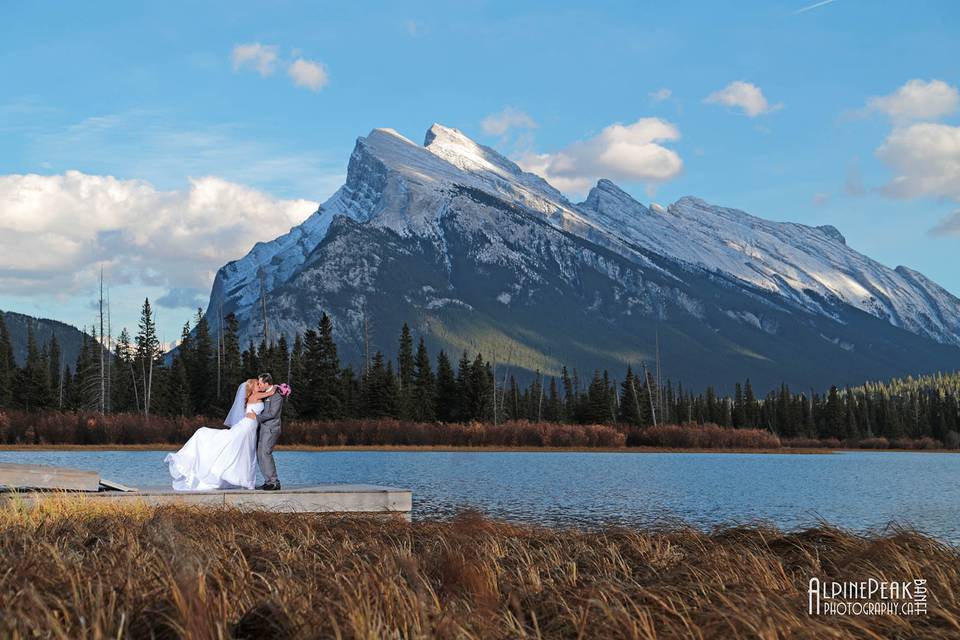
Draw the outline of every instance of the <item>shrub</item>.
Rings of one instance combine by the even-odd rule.
[[[891,442],[891,448],[897,449],[914,450],[930,450],[943,448],[943,443],[927,436],[915,439],[911,438],[904,438],[896,439]]]
[[[859,441],[858,446],[862,449],[887,449],[890,447],[890,443],[886,437],[873,437],[871,438],[866,438]]]
[[[688,423],[681,425],[661,425],[640,429],[633,435],[632,442],[642,446],[648,446],[687,449],[776,449],[781,447],[780,439],[772,433],[757,429],[738,429],[721,427],[713,423],[702,424]]]
[[[955,449],[960,448],[960,433],[952,430],[947,432],[945,439],[945,446],[950,449]]]

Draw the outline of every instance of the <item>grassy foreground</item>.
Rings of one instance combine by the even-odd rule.
[[[433,638],[843,638],[847,637],[954,638],[960,634],[960,551],[906,530],[867,539],[827,527],[789,534],[763,527],[730,528],[707,535],[689,529],[584,531],[512,526],[467,513],[450,522],[379,521],[210,509],[97,506],[54,499],[34,509],[0,508],[0,637],[107,638]],[[928,579],[929,614],[917,617],[808,617],[806,583],[813,576],[841,579]]]

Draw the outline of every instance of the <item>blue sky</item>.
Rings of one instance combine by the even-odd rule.
[[[517,159],[575,151],[614,124],[657,118],[676,134],[653,142],[683,163],[666,177],[615,179],[641,201],[667,204],[686,194],[774,219],[837,226],[853,247],[890,266],[908,264],[960,295],[960,130],[955,93],[960,79],[960,5],[950,1],[921,3],[837,0],[806,10],[812,0],[695,2],[230,3],[6,3],[0,28],[0,140],[0,307],[89,325],[94,319],[92,286],[103,263],[110,284],[115,326],[133,327],[144,295],[157,301],[165,339],[174,340],[196,304],[203,302],[217,267],[301,220],[340,185],[355,138],[376,127],[391,127],[418,142],[433,121],[453,126]],[[497,134],[481,123],[507,109],[517,125]]]

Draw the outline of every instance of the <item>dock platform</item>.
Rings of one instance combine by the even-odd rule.
[[[26,505],[52,497],[119,503],[144,503],[150,505],[174,504],[257,509],[279,512],[372,514],[401,514],[408,518],[412,508],[412,492],[406,489],[364,484],[331,484],[290,486],[278,491],[236,490],[225,490],[178,492],[169,487],[132,488],[100,478],[99,472],[37,465],[15,464],[0,464],[0,506],[15,500]]]
[[[412,491],[405,489],[372,485],[344,484],[327,484],[307,486],[294,486],[277,491],[231,490],[180,492],[161,487],[122,491],[75,492],[21,491],[0,493],[0,500],[18,500],[25,505],[54,496],[75,498],[92,502],[101,502],[157,505],[172,504],[255,509],[278,512],[318,513],[381,514],[395,513],[409,518],[412,507]]]

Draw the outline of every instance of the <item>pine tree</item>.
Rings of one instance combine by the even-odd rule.
[[[230,313],[224,319],[222,365],[221,377],[225,404],[231,404],[236,390],[245,379],[244,374],[244,365],[239,342],[239,323],[234,313]]]
[[[27,326],[27,353],[25,365],[21,372],[17,387],[19,391],[18,395],[25,409],[30,411],[45,409],[49,407],[51,399],[50,392],[49,363],[44,352],[38,347],[32,323],[28,321]]]
[[[193,351],[189,359],[184,359],[194,415],[209,414],[215,408],[214,403],[216,399],[216,355],[207,320],[203,315],[202,310],[198,308],[194,328]]]
[[[421,422],[430,422],[436,418],[435,409],[436,382],[432,372],[430,358],[423,338],[420,337],[414,363],[414,369],[412,381],[412,416],[414,420]]]
[[[551,376],[550,381],[548,398],[546,404],[546,408],[542,418],[548,422],[561,422],[563,415],[563,406],[559,396],[556,378]]]
[[[758,424],[757,411],[757,404],[751,382],[748,378],[744,387],[744,405],[743,410],[744,426],[748,428],[757,428]]]
[[[573,422],[577,413],[578,398],[572,381],[568,373],[567,367],[563,366],[561,372],[561,378],[564,394],[564,415],[562,421],[567,422]]]
[[[454,373],[448,356],[442,349],[437,358],[436,391],[436,397],[435,414],[437,419],[443,422],[452,422],[456,420],[459,412],[458,380]]]
[[[14,402],[13,387],[16,374],[16,365],[10,337],[8,329],[6,325],[4,314],[0,311],[0,409],[12,407]]]
[[[646,417],[648,411],[643,408],[647,406],[640,386],[633,372],[632,367],[628,365],[624,380],[621,384],[620,411],[619,421],[627,424],[638,426],[648,424]]]
[[[408,325],[404,323],[401,330],[398,353],[398,365],[397,376],[399,388],[399,400],[400,418],[408,420],[414,418],[415,406],[413,383],[415,362],[414,361],[412,336]]]
[[[293,347],[290,354],[289,376],[286,381],[291,388],[305,390],[304,381],[304,346],[302,337],[298,332],[295,337]],[[302,404],[300,394],[295,392],[285,402],[284,408],[290,417],[300,417]],[[345,414],[350,417],[357,417],[356,410],[359,400],[355,396],[352,400],[353,413],[345,409]],[[346,396],[348,392],[345,388],[345,406],[347,403]],[[358,383],[354,378],[350,383],[355,384]],[[347,379],[344,377],[345,385]]]
[[[192,387],[187,372],[187,366],[183,356],[177,355],[172,360],[171,365],[164,378],[164,392],[161,405],[163,412],[167,415],[189,416],[194,414]],[[210,389],[209,380],[205,380],[205,385]]]
[[[587,397],[585,421],[592,424],[607,424],[612,422],[612,416],[608,383],[598,370],[596,370],[588,388]]]
[[[473,419],[472,410],[469,401],[471,373],[471,364],[466,350],[464,350],[458,362],[458,366],[456,380],[456,410],[455,420],[462,423],[466,423]]]
[[[341,371],[336,344],[334,340],[332,323],[327,314],[323,312],[317,330],[308,330],[305,334],[303,342],[303,374],[305,385],[305,393],[299,405],[304,416],[317,419],[335,419],[343,416],[343,391],[340,377]]]
[[[113,411],[118,412],[138,411],[139,409],[135,394],[134,383],[135,379],[133,369],[134,353],[128,329],[124,328],[118,336],[113,355],[114,365],[111,369],[111,396],[110,405]]]
[[[836,386],[831,386],[827,399],[824,430],[820,437],[842,439],[844,435],[845,411]]]
[[[137,376],[139,395],[145,415],[149,415],[152,410],[154,382],[158,376],[156,370],[160,365],[161,350],[152,309],[149,299],[145,299],[141,312],[138,334],[135,339],[136,347],[134,362],[134,368]],[[78,366],[78,376],[80,371]]]
[[[70,405],[77,410],[86,411],[96,410],[99,403],[99,356],[93,330],[90,334],[84,332],[74,371],[70,393]]]

